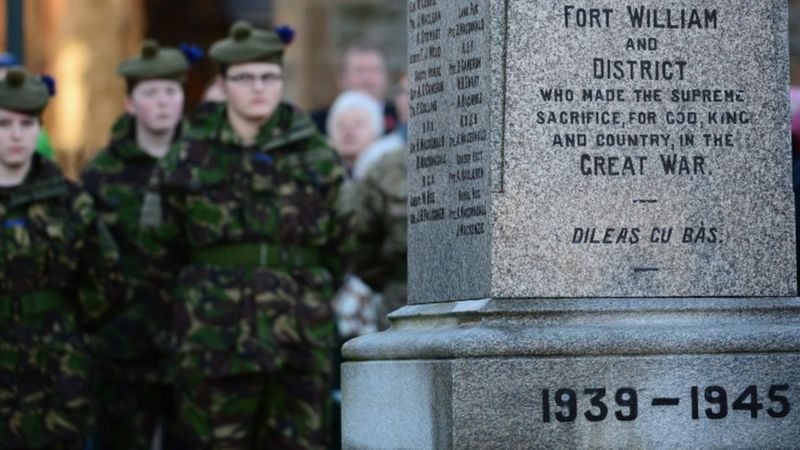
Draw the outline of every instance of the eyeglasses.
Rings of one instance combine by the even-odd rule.
[[[255,85],[257,80],[260,80],[263,85],[272,85],[284,80],[283,75],[271,73],[258,75],[250,73],[243,73],[225,77],[227,80],[231,82],[242,86],[251,87]]]

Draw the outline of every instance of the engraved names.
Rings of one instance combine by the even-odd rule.
[[[487,66],[483,52],[483,35],[487,30],[485,5],[478,1],[453,3],[441,0],[409,1],[410,55],[410,110],[412,119],[410,149],[411,164],[415,170],[409,191],[410,223],[412,229],[418,225],[439,222],[447,223],[449,237],[466,238],[483,235],[488,232],[488,204],[485,190],[487,174],[484,146],[489,137],[487,108],[489,104],[483,96],[487,86]]]

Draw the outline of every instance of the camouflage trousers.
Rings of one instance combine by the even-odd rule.
[[[327,441],[328,401],[329,380],[302,374],[288,374],[281,376],[258,374],[247,374],[222,378],[211,378],[195,377],[183,379],[179,384],[178,391],[179,424],[183,440],[193,449],[213,450],[312,449],[324,449]]]
[[[112,378],[103,378],[97,389],[98,403],[97,431],[95,450],[150,450],[157,425],[162,423],[163,449],[173,450],[182,448],[174,437],[174,390],[172,385],[148,383],[137,383],[117,381]]]

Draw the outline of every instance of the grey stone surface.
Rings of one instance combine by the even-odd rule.
[[[787,100],[788,66],[786,2],[737,0],[650,2],[600,1],[585,5],[569,1],[509,1],[504,193],[493,197],[493,297],[601,297],[788,296],[795,295],[794,243]],[[692,24],[692,11],[697,11],[702,29],[634,28],[627,8],[657,12],[660,25],[667,24],[666,12],[671,10],[670,23],[679,26]],[[551,124],[548,116],[572,112],[619,113],[618,124]],[[729,102],[673,101],[674,92],[694,92],[731,90],[742,100]],[[585,91],[621,90],[624,101],[586,101]],[[688,169],[685,175],[666,174],[662,158],[687,158]],[[612,136],[626,138],[641,135],[665,135],[630,145],[600,146]],[[620,81],[596,69],[596,61],[621,61]],[[662,64],[668,60],[667,73],[674,72],[672,80],[653,80],[656,71],[643,71],[643,64]],[[574,101],[546,101],[541,92],[555,89],[573,92]],[[557,136],[566,141],[570,135],[586,136],[585,148],[556,145]],[[696,125],[670,124],[670,115],[696,113]],[[672,230],[672,241],[667,244],[650,242],[656,228]],[[660,91],[662,101],[637,101],[636,90]],[[601,243],[607,234],[610,244],[574,243],[577,229]],[[728,112],[750,121],[743,124],[713,124]],[[598,18],[581,28],[581,7],[592,7]],[[657,50],[629,50],[640,39],[653,39]],[[723,145],[706,145],[706,135],[723,136]],[[631,120],[630,113],[652,115],[654,121]],[[680,137],[694,134],[695,145],[681,145]],[[682,242],[687,229],[693,229],[693,243]],[[616,161],[617,176],[608,175],[611,160]],[[639,240],[632,244],[634,230],[638,230]],[[696,239],[702,227],[706,239]],[[696,158],[702,158],[703,166],[695,166]]]
[[[441,0],[410,9],[411,96],[439,90],[438,95],[424,95],[411,101],[417,112],[411,121],[410,230],[410,303],[488,298],[599,297],[795,296],[794,241],[786,85],[788,81],[787,5],[780,1],[717,0],[700,2],[676,1],[666,6],[606,0],[583,6],[570,1],[461,2]],[[649,27],[634,27],[628,7],[659,14]],[[606,114],[611,123],[598,123],[597,118],[560,121],[562,114]],[[447,73],[443,80],[432,80],[420,74],[440,68]],[[438,32],[441,39],[421,44],[418,37]],[[559,94],[566,96],[564,101],[546,100],[544,93]],[[599,69],[601,63],[611,60],[622,68]],[[479,105],[460,107],[469,97],[481,100]],[[435,101],[437,111],[419,114]],[[431,167],[419,163],[426,158],[439,164]],[[478,137],[466,145],[464,136]],[[655,28],[664,25],[690,28]]]
[[[594,448],[598,449],[755,448],[796,448],[800,435],[796,418],[790,409],[800,401],[798,366],[800,354],[766,356],[692,355],[665,357],[627,357],[453,360],[453,384],[454,448],[465,449]],[[764,403],[757,411],[734,409],[733,404],[749,386],[755,386],[755,402]],[[725,406],[711,404],[705,396],[721,395],[724,390]],[[769,399],[770,389],[773,395],[785,395],[788,407]],[[697,387],[696,405],[697,413],[693,414],[692,387]],[[550,411],[545,416],[544,393],[547,389]],[[789,414],[786,418],[771,417],[769,411],[781,417],[781,409]],[[571,398],[576,400],[575,410],[569,409]],[[597,405],[591,405],[590,399],[599,396]],[[670,400],[679,404],[662,406]],[[636,404],[635,412],[630,409],[630,404]],[[747,405],[748,396],[739,407]],[[556,393],[562,401],[556,404]]]
[[[487,297],[490,293],[489,249],[490,177],[494,147],[502,141],[500,122],[503,97],[493,94],[502,83],[502,66],[495,37],[491,32],[502,20],[496,16],[501,9],[488,0],[409,1],[409,73],[411,117],[410,122],[409,225],[409,252],[415,259],[409,266],[409,301],[413,303],[437,301],[445,299],[474,299]],[[493,167],[501,167],[498,160]]]
[[[409,0],[412,95],[438,89],[414,75],[439,66],[458,69],[446,76],[440,93],[411,100],[414,106],[437,100],[437,112],[414,115],[411,125],[410,197],[409,258],[410,305],[394,313],[389,331],[349,341],[343,349],[344,447],[380,449],[677,448],[798,448],[800,440],[800,301],[796,296],[795,240],[788,129],[787,4],[779,0],[721,0],[652,2],[537,0],[478,1]],[[619,123],[538,124],[539,116],[574,112],[620,113]],[[595,71],[595,59],[631,61],[639,72],[612,79]],[[432,60],[429,42],[415,43],[415,33],[472,29],[472,33],[437,38],[441,56]],[[642,61],[682,68],[672,80],[642,79]],[[660,26],[632,28],[627,6],[658,12]],[[599,146],[598,136],[666,135],[640,139],[645,145]],[[467,95],[482,94],[481,104],[458,107],[460,76],[476,77],[477,85],[464,80]],[[661,156],[688,159],[688,174],[666,174]],[[546,101],[542,90],[571,90],[573,100]],[[620,94],[625,100],[587,101],[583,91]],[[667,119],[678,114],[696,114],[697,123],[671,124]],[[485,132],[485,138],[465,145],[456,135]],[[700,101],[672,101],[674,91],[700,95]],[[460,65],[474,47],[479,49],[481,64]],[[637,90],[665,96],[659,101],[636,100]],[[421,141],[443,135],[442,148],[425,148]],[[655,242],[655,229],[672,231],[670,242]],[[728,113],[744,123],[712,123]],[[585,135],[587,146],[559,143]],[[464,218],[469,207],[488,214]],[[614,161],[619,174],[609,175],[609,161]],[[600,170],[601,157],[606,174],[583,172]],[[636,415],[629,409],[635,391]],[[648,123],[636,123],[640,112]]]
[[[343,437],[343,447],[349,449],[439,449],[452,448],[452,406],[451,364],[447,362],[425,361],[399,362],[390,365],[379,363],[346,364],[342,367],[343,383],[343,403],[349,406],[342,411],[342,426],[347,432]]]
[[[344,411],[344,430],[359,430],[344,437],[345,448],[382,449],[577,449],[797,448],[800,437],[797,415],[800,397],[799,353],[767,355],[701,355],[553,358],[507,358],[457,359],[435,362],[423,360],[346,363],[343,369],[346,395],[356,397]],[[432,416],[427,394],[431,385],[453,390],[451,400],[437,403],[439,421],[417,422]],[[431,426],[436,427],[439,443],[431,442]],[[361,387],[379,385],[380,391],[364,391]],[[408,382],[418,383],[419,389],[407,390]],[[383,393],[397,393],[389,401]],[[400,407],[385,407],[398,402]],[[595,406],[590,400],[598,395]],[[430,370],[435,363],[439,370]]]
[[[347,343],[344,348],[345,359],[352,361],[510,357],[527,357],[637,355],[672,355],[686,352],[707,354],[790,353],[800,350],[800,298],[613,299],[557,299],[487,300],[407,306],[392,316],[393,325],[389,331],[356,339]]]

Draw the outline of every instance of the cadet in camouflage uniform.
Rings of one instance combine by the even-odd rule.
[[[210,56],[220,65],[227,102],[208,114],[203,125],[192,129],[158,166],[153,192],[145,198],[145,222],[152,228],[150,253],[159,264],[162,285],[171,282],[163,276],[176,275],[174,330],[180,343],[177,355],[179,406],[183,429],[193,449],[289,449],[324,448],[326,437],[326,408],[331,372],[331,356],[334,327],[329,303],[342,272],[339,256],[345,225],[335,208],[345,171],[335,151],[328,147],[307,115],[280,101],[283,91],[282,56],[285,46],[279,34],[256,29],[241,21],[232,27],[230,37],[212,46]]]
[[[120,299],[121,278],[117,265],[117,250],[109,232],[99,220],[90,196],[65,179],[57,167],[40,155],[34,153],[35,142],[40,129],[40,115],[49,100],[48,89],[40,78],[12,68],[0,83],[0,223],[3,227],[0,245],[0,448],[80,449],[92,426],[93,410],[88,379],[90,361],[84,349],[84,331],[96,328],[111,310],[111,302]]]
[[[388,328],[387,314],[406,305],[407,299],[407,150],[400,147],[381,158],[365,175],[358,183],[354,192],[355,217],[354,240],[358,243],[352,259],[354,273],[377,291],[383,295],[382,309],[377,313],[381,329]]]
[[[102,329],[92,341],[92,350],[101,362],[101,376],[98,383],[99,414],[97,440],[101,450],[146,449],[150,447],[157,424],[165,420],[166,438],[170,437],[173,396],[171,381],[166,376],[171,308],[168,295],[158,295],[152,282],[144,277],[145,266],[151,262],[140,254],[137,238],[143,196],[158,160],[165,155],[180,133],[184,99],[182,82],[190,66],[186,56],[178,49],[160,47],[156,41],[147,40],[143,43],[140,55],[122,62],[117,70],[126,80],[129,92],[125,100],[126,113],[113,126],[111,143],[89,164],[82,177],[85,188],[94,198],[102,217],[120,246],[124,271],[127,282],[127,299],[130,306]],[[175,443],[167,439],[164,448],[175,448]]]

